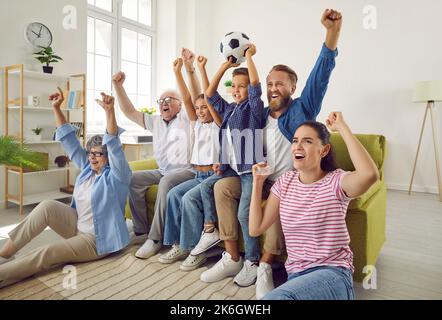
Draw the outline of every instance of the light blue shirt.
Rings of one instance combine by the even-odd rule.
[[[132,174],[122,148],[121,143],[118,137],[124,130],[118,127],[118,135],[114,136],[106,133],[103,138],[103,145],[106,145],[108,153],[108,164],[103,169],[100,176],[97,176],[93,186],[91,198],[94,228],[98,256],[118,251],[127,246],[129,242],[129,235],[126,223],[124,217],[124,209]],[[75,187],[79,186],[90,177],[93,172],[88,159],[87,152],[80,144],[76,137],[76,129],[69,124],[65,124],[56,130],[56,140],[61,142],[65,151],[74,164],[82,170],[76,180]],[[70,206],[76,209],[74,197]]]

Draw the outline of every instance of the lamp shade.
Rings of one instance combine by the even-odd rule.
[[[423,82],[417,82],[415,86],[413,97],[413,102],[419,102],[438,101],[442,101],[442,81],[425,81]]]

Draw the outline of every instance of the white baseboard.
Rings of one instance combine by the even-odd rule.
[[[425,186],[413,185],[412,190],[412,192],[420,192],[425,193],[438,194],[439,192],[438,187],[436,186]],[[386,183],[387,189],[402,191],[407,191],[408,193],[409,185],[410,184],[406,184]]]

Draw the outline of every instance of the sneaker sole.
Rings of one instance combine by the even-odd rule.
[[[209,246],[204,249],[205,250],[193,251],[195,250],[194,248],[191,252],[192,255],[198,255],[204,252],[205,252],[215,246],[222,241],[221,240],[220,238],[219,240],[218,240]]]
[[[173,259],[167,259],[169,260],[163,259],[160,257],[158,259],[159,262],[165,264],[171,264],[184,259],[189,255],[187,253],[186,255],[180,256]]]
[[[196,265],[190,266],[184,266],[180,265],[180,269],[184,271],[191,271],[196,269],[203,265],[207,260],[207,256],[206,258],[200,261],[201,262]]]
[[[247,284],[241,284],[234,280],[233,281],[234,283],[240,287],[244,288],[247,287],[251,286],[256,283],[256,279],[258,278],[255,278],[250,284],[246,283]]]

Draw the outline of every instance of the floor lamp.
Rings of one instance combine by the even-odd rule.
[[[428,112],[430,113],[431,124],[432,128],[432,134],[434,147],[436,166],[436,174],[438,183],[439,195],[439,199],[442,203],[442,183],[440,171],[440,166],[438,150],[440,146],[437,141],[436,130],[433,114],[433,109],[436,101],[442,101],[442,81],[426,81],[416,83],[413,98],[413,102],[420,103],[426,102],[427,104],[424,118],[420,134],[419,141],[414,164],[408,193],[411,194],[413,180],[415,173],[416,166],[421,145],[423,133]]]

